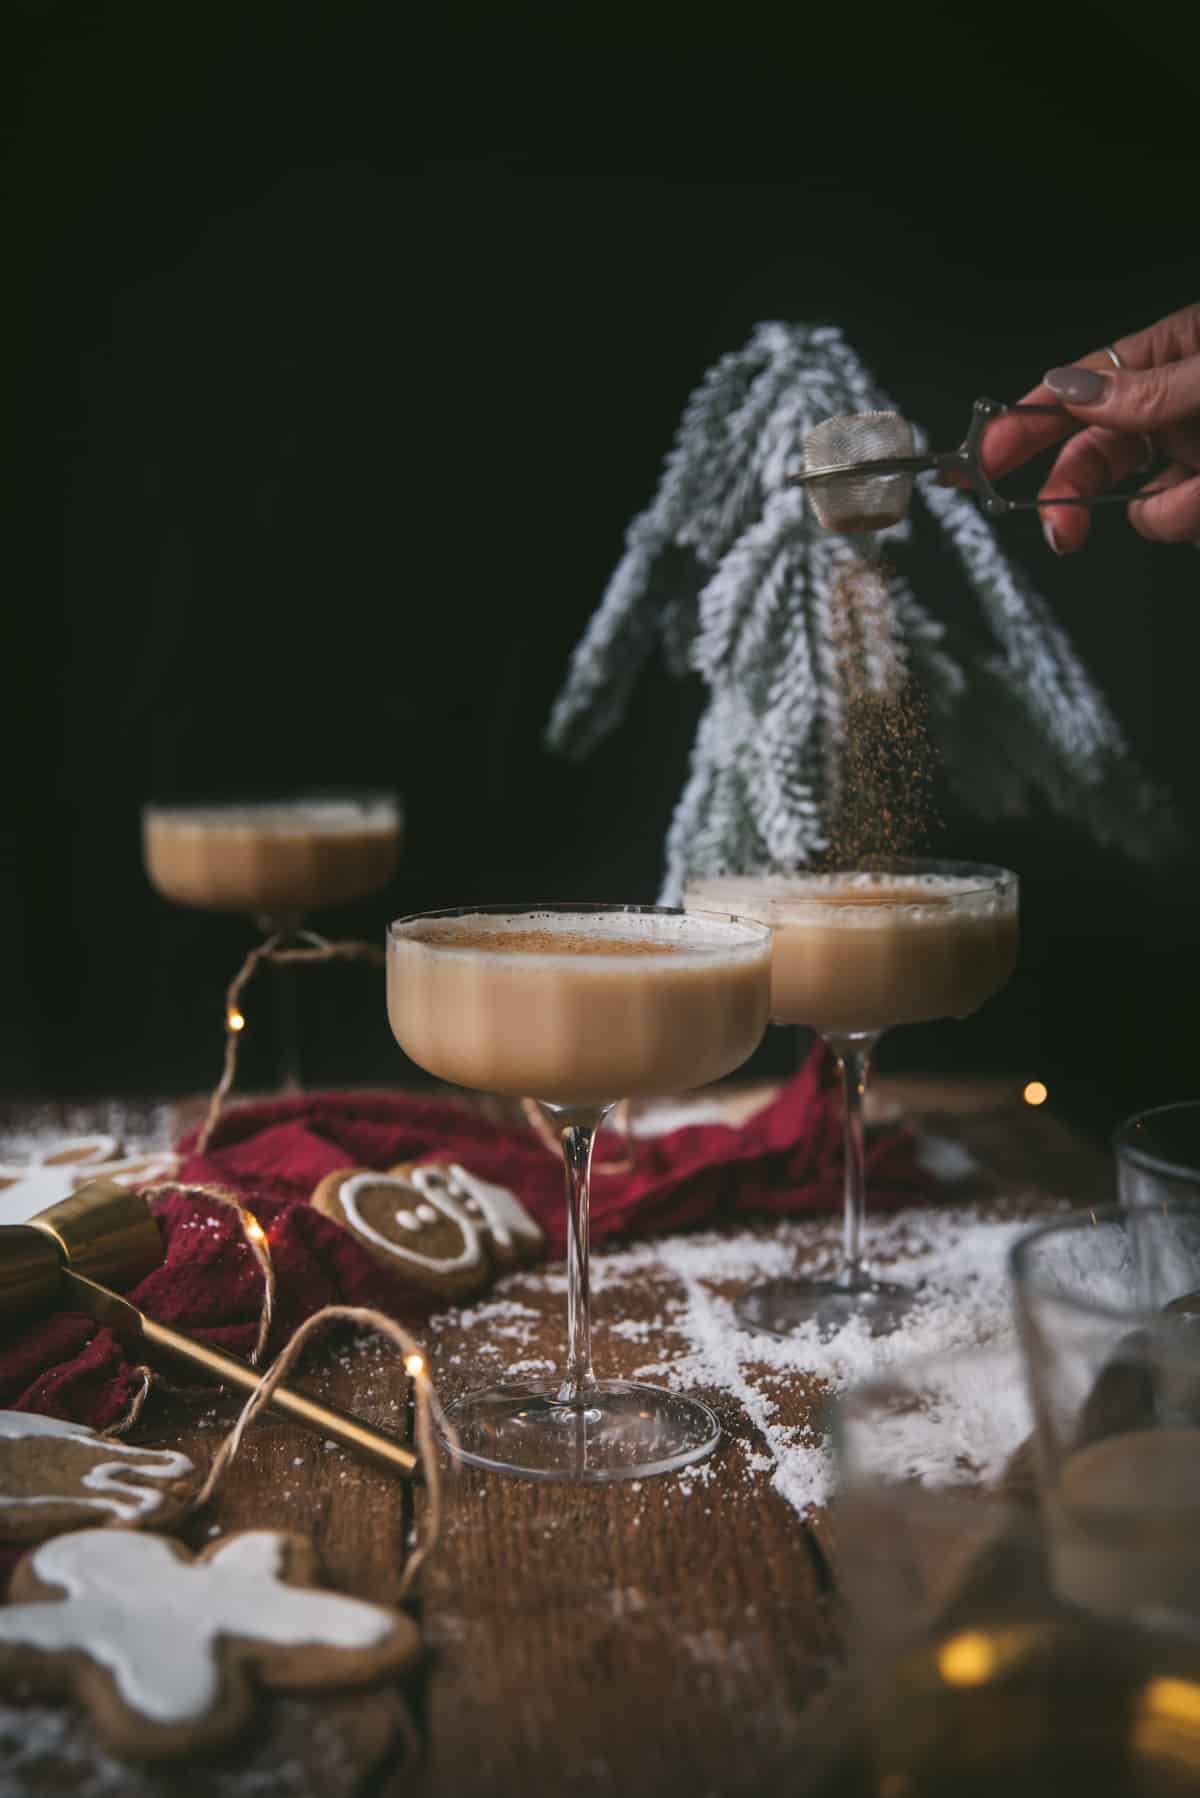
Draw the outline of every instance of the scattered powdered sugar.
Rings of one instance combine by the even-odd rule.
[[[1014,1450],[1031,1434],[1033,1423],[1018,1345],[1012,1336],[976,1350],[938,1357],[931,1363],[903,1364],[847,1410],[843,1426],[847,1462],[857,1477],[921,1478],[925,1484],[940,1487],[996,1483],[1003,1475]]]
[[[622,1318],[613,1321],[609,1326],[609,1333],[634,1342],[654,1341],[662,1335],[663,1319],[644,1319]],[[682,1307],[675,1306],[668,1308],[672,1314],[676,1314]]]
[[[110,1136],[118,1142],[127,1156],[169,1149],[177,1132],[175,1107],[167,1102],[133,1105],[116,1099],[73,1103],[56,1107],[31,1105],[23,1108],[22,1126],[0,1129],[0,1161],[14,1163],[38,1161],[66,1139],[99,1135]]]
[[[1008,1250],[1029,1220],[983,1219],[975,1208],[916,1209],[870,1220],[870,1248],[886,1277],[919,1289],[919,1300],[893,1334],[872,1335],[867,1319],[853,1319],[826,1338],[812,1322],[785,1339],[745,1331],[734,1318],[733,1299],[750,1282],[791,1272],[802,1256],[806,1270],[831,1273],[838,1263],[838,1230],[834,1220],[784,1222],[770,1236],[754,1233],[681,1235],[594,1253],[591,1264],[593,1290],[601,1300],[594,1313],[597,1370],[604,1372],[606,1336],[652,1350],[631,1376],[735,1402],[757,1432],[754,1447],[742,1444],[746,1472],[768,1477],[781,1496],[800,1512],[825,1501],[833,1490],[834,1464],[823,1405],[839,1394],[924,1357],[945,1357],[961,1376],[939,1395],[939,1407],[878,1444],[877,1471],[941,1480],[998,1472],[1027,1425],[1012,1323],[1007,1266]],[[654,1315],[604,1317],[617,1294],[657,1292]],[[500,1298],[470,1314],[482,1323],[491,1311],[501,1323],[524,1319],[532,1331],[538,1312]],[[702,1488],[715,1469],[703,1462],[674,1477],[687,1494]],[[955,1353],[983,1347],[1011,1357],[1013,1378],[997,1383],[995,1358]],[[523,1280],[549,1294],[560,1291],[564,1276],[555,1268]],[[797,1404],[798,1389],[811,1401]]]
[[[518,1337],[523,1331],[527,1335],[539,1323],[541,1314],[533,1307],[511,1298],[498,1298],[448,1314],[440,1314],[430,1319],[432,1328],[452,1322],[460,1329],[469,1330],[484,1326],[490,1333]]]
[[[169,1769],[144,1768],[107,1755],[97,1747],[90,1727],[78,1712],[63,1707],[0,1706],[0,1798],[13,1798],[42,1791],[68,1793],[74,1798],[297,1798],[311,1793],[310,1768],[298,1760],[281,1758],[277,1740],[240,1757],[237,1767],[215,1762],[179,1763]]]

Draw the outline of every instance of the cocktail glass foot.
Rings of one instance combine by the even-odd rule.
[[[710,1455],[720,1438],[720,1426],[713,1412],[699,1401],[657,1387],[629,1381],[604,1379],[567,1398],[562,1381],[507,1383],[466,1395],[448,1408],[445,1416],[454,1433],[446,1432],[446,1445],[460,1460],[485,1469],[531,1479],[591,1483],[647,1477],[677,1470]]]
[[[918,1297],[912,1288],[862,1275],[854,1277],[827,1279],[783,1277],[761,1283],[741,1294],[734,1304],[734,1313],[743,1328],[785,1338],[802,1326],[814,1320],[823,1336],[831,1335],[855,1318],[865,1319],[873,1335],[885,1335],[897,1327]]]

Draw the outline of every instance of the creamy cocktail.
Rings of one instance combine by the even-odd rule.
[[[204,909],[245,913],[272,923],[295,922],[312,912],[370,895],[388,883],[399,863],[402,818],[395,799],[383,796],[295,797],[254,804],[146,806],[142,818],[144,862],[152,885],[174,903]]]
[[[811,1027],[834,1049],[842,1072],[846,1129],[843,1269],[833,1281],[804,1278],[775,1280],[750,1290],[735,1306],[743,1322],[781,1334],[815,1315],[826,1325],[855,1310],[868,1309],[880,1320],[896,1316],[909,1300],[906,1291],[873,1278],[862,1253],[864,1186],[862,1112],[872,1049],[883,1031],[899,1024],[970,1015],[1008,981],[1016,964],[1018,941],[1018,880],[1009,871],[981,864],[901,861],[867,870],[698,880],[687,888],[687,907],[726,908],[766,921],[774,931],[771,1012],[773,1022]]]
[[[479,915],[394,926],[389,940],[388,1009],[394,1034],[413,1060],[445,1080],[483,1091],[535,1097],[561,1107],[609,1105],[622,1098],[662,1096],[715,1080],[745,1060],[760,1040],[768,1018],[764,963],[769,961],[768,939],[737,937],[731,953],[729,925],[671,913],[607,911],[582,921],[576,914]]]
[[[827,1039],[877,1035],[897,1024],[968,1015],[1007,982],[1015,966],[1019,939],[1016,877],[979,879],[993,871],[982,869],[973,874],[857,872],[700,881],[688,886],[687,905],[726,906],[770,923],[774,932],[771,1014],[773,1022],[808,1026]]]
[[[772,937],[762,923],[658,908],[563,907],[489,908],[411,917],[391,925],[388,941],[388,1011],[395,1038],[414,1061],[441,1079],[487,1091],[536,1097],[561,1143],[568,1182],[568,1360],[563,1378],[502,1386],[470,1394],[449,1409],[451,1449],[479,1465],[536,1478],[590,1481],[633,1478],[680,1467],[709,1453],[720,1435],[715,1417],[703,1404],[653,1386],[595,1378],[591,1364],[588,1265],[589,1169],[596,1130],[614,1102],[627,1097],[658,1097],[716,1080],[739,1066],[758,1045],[768,1020]]]

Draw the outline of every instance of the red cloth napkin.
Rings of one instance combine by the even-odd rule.
[[[380,1267],[344,1229],[308,1204],[320,1178],[347,1165],[381,1169],[419,1159],[453,1160],[516,1192],[546,1231],[552,1256],[565,1252],[563,1177],[556,1159],[528,1129],[494,1123],[460,1102],[392,1092],[319,1093],[233,1107],[225,1114],[206,1154],[194,1153],[195,1131],[181,1140],[181,1181],[229,1186],[244,1198],[266,1231],[279,1283],[270,1351],[273,1355],[302,1320],[327,1303],[369,1304],[415,1322],[428,1313],[430,1302]],[[633,1174],[594,1176],[591,1238],[656,1233],[752,1212],[790,1213],[833,1208],[839,1200],[842,1157],[840,1098],[820,1045],[774,1100],[743,1125],[697,1124],[638,1141]],[[244,1356],[254,1342],[262,1280],[232,1211],[200,1199],[172,1194],[153,1201],[164,1242],[164,1261],[129,1294],[148,1315]],[[33,1410],[104,1428],[120,1420],[141,1383],[136,1367],[109,1330],[80,1315],[63,1313],[0,1330],[0,1407]],[[868,1152],[872,1208],[912,1202],[926,1194],[908,1131],[894,1130],[875,1141]],[[598,1159],[620,1146],[611,1136],[600,1144]]]

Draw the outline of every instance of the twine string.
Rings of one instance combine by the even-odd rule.
[[[123,1436],[136,1422],[148,1397],[156,1377],[152,1370],[144,1364],[137,1364],[132,1371],[139,1376],[140,1384],[122,1417],[116,1422],[106,1427],[105,1433],[116,1436]]]
[[[436,1546],[442,1523],[443,1497],[434,1421],[441,1414],[435,1391],[426,1371],[424,1354],[415,1339],[397,1322],[375,1309],[338,1304],[324,1307],[299,1326],[243,1406],[239,1416],[219,1446],[203,1482],[188,1503],[187,1513],[197,1511],[209,1501],[239,1449],[247,1426],[269,1400],[298,1357],[306,1341],[329,1322],[342,1321],[377,1330],[399,1348],[404,1357],[406,1371],[413,1384],[416,1404],[416,1435],[428,1496],[421,1542],[406,1563],[400,1590],[402,1596],[408,1592],[419,1569]]]
[[[442,1523],[443,1501],[435,1418],[451,1443],[455,1435],[445,1419],[417,1340],[395,1320],[371,1308],[336,1303],[321,1308],[296,1329],[271,1366],[261,1376],[220,1445],[201,1484],[189,1499],[184,1516],[199,1510],[210,1501],[239,1449],[247,1427],[281,1384],[308,1339],[330,1322],[342,1321],[378,1331],[400,1349],[415,1396],[415,1432],[428,1495],[421,1539],[406,1563],[399,1594],[405,1596],[437,1543]],[[362,960],[381,965],[387,960],[382,950],[363,941],[331,942],[308,930],[270,935],[247,955],[227,990],[225,1058],[221,1077],[212,1093],[194,1151],[201,1155],[207,1149],[236,1076],[238,1045],[244,1022],[238,1003],[241,993],[263,963],[288,964]],[[220,1185],[165,1180],[140,1188],[144,1196],[172,1192],[225,1206],[236,1212],[243,1237],[263,1274],[263,1291],[256,1341],[249,1359],[257,1364],[267,1344],[275,1309],[276,1276],[265,1230],[239,1195]],[[141,1366],[142,1383],[119,1427],[123,1432],[137,1420],[153,1380],[162,1378]],[[123,1519],[112,1519],[113,1526],[126,1526]]]
[[[386,955],[375,945],[359,941],[331,942],[311,930],[295,932],[275,932],[249,952],[227,990],[225,1006],[225,1046],[223,1072],[210,1098],[204,1121],[196,1139],[195,1152],[202,1155],[208,1147],[236,1075],[239,1042],[245,1022],[238,1003],[243,990],[264,962],[280,965],[363,960],[379,965],[385,965]]]

